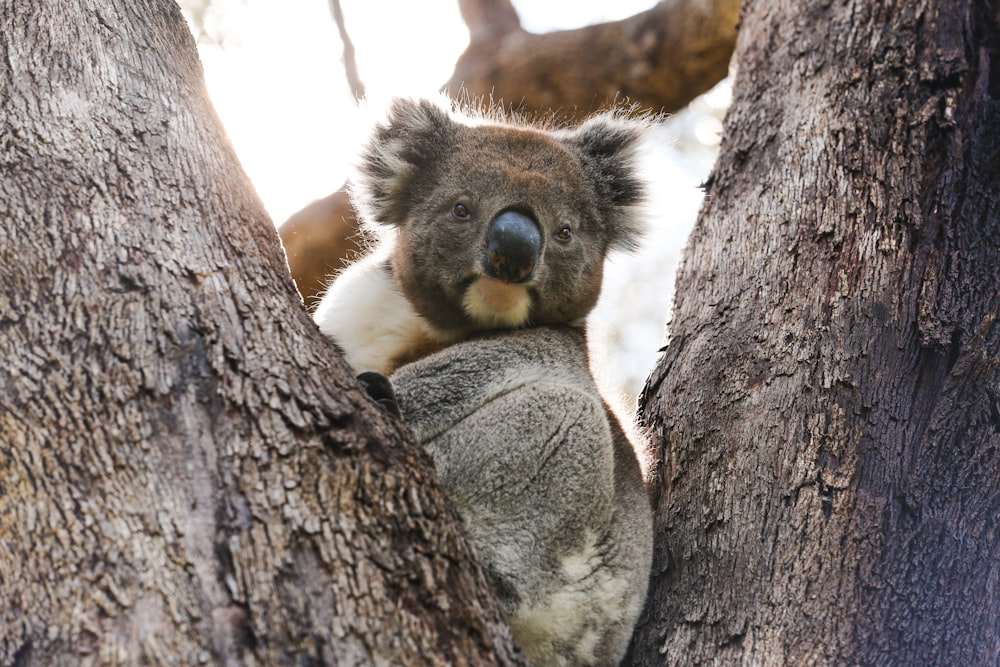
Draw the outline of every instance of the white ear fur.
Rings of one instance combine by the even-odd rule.
[[[632,251],[637,249],[652,217],[648,204],[652,187],[649,167],[650,155],[654,150],[661,118],[650,115],[631,118],[626,116],[628,109],[599,113],[589,118],[577,128],[566,133],[567,140],[581,156],[587,173],[605,203],[605,218],[612,231],[611,249]]]
[[[384,116],[376,123],[368,141],[361,150],[349,181],[349,194],[363,224],[371,230],[383,225],[401,225],[405,206],[401,196],[420,167],[427,159],[428,147],[440,149],[440,144],[447,140],[453,122],[449,108],[441,100],[394,98],[386,108]]]

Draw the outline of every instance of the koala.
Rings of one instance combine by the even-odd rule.
[[[634,162],[650,123],[607,114],[593,118],[574,131],[546,131],[484,117],[454,116],[431,101],[397,100],[366,146],[351,185],[352,200],[364,225],[381,238],[373,253],[342,271],[323,296],[313,316],[322,330],[336,341],[355,370],[389,373],[402,364],[485,330],[552,324],[581,324],[600,296],[604,260],[610,249],[633,249],[643,226],[643,188]]]
[[[442,488],[459,511],[489,575],[515,639],[534,665],[616,665],[623,656],[645,598],[652,558],[652,517],[636,450],[592,377],[584,322],[600,294],[604,261],[611,249],[632,249],[641,231],[644,190],[636,159],[652,124],[607,112],[574,129],[542,130],[494,115],[477,115],[445,108],[431,101],[396,100],[365,146],[350,194],[365,225],[381,230],[379,247],[338,275],[314,312],[319,328],[334,340],[361,378],[389,376],[368,385],[369,393],[397,409],[421,445],[432,455]]]

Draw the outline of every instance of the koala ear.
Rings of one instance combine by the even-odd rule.
[[[641,152],[649,146],[655,122],[645,118],[631,119],[613,111],[591,117],[570,134],[569,142],[580,158],[585,172],[597,194],[602,217],[608,227],[610,247],[622,250],[636,250],[644,232],[647,214],[645,210],[648,186],[639,163]]]
[[[410,194],[419,175],[431,169],[438,156],[446,154],[453,139],[456,124],[450,117],[448,111],[432,101],[397,98],[390,103],[384,120],[376,125],[369,140],[362,149],[355,172],[351,177],[350,192],[353,203],[363,222],[371,226],[377,224],[398,226],[404,223],[411,198]]]

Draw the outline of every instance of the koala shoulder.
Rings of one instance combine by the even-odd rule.
[[[393,276],[383,248],[382,252],[378,252],[355,262],[342,271],[324,294],[314,314],[314,319],[321,331],[337,343],[346,360],[357,373],[372,371],[387,375],[400,365],[441,348],[453,341],[447,334],[434,328],[415,311]]]
[[[391,377],[407,421],[420,441],[425,441],[471,414],[481,411],[502,396],[525,387],[541,385],[563,387],[588,400],[596,400],[600,395],[589,371],[584,332],[579,327],[537,327],[494,332],[456,343],[432,355],[401,367]]]

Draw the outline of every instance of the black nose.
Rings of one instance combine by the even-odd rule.
[[[531,277],[538,259],[541,242],[541,231],[533,219],[519,212],[509,210],[501,213],[492,221],[487,238],[487,252],[485,260],[485,271],[488,276],[507,282],[516,283],[526,282]]]

